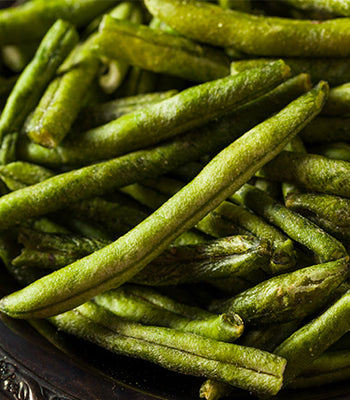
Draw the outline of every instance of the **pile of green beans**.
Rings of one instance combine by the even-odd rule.
[[[208,400],[237,395],[236,387],[265,398],[296,389],[332,384],[350,378],[350,255],[350,0],[295,0],[259,2],[248,0],[139,0],[135,1],[69,0],[26,0],[0,12],[0,264],[17,283],[18,290],[0,299],[0,311],[10,317],[28,320],[45,337],[43,323],[117,353],[150,361],[173,371],[205,378],[198,395]]]

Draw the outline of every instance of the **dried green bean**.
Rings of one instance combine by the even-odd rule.
[[[120,285],[130,279],[166,248],[174,239],[197,223],[205,215],[252,177],[256,171],[275,156],[321,109],[328,93],[328,84],[322,82],[312,90],[301,96],[275,115],[249,131],[214,157],[196,178],[139,225],[110,245],[78,261],[43,278],[29,286],[2,299],[0,305],[2,311],[18,318],[50,316],[62,312],[86,301],[99,293]],[[22,189],[0,198],[0,212],[3,225],[9,224],[12,216],[14,223],[18,217],[18,209],[28,204],[22,197],[25,192],[32,194],[34,187],[40,187],[41,201],[32,204],[34,199],[30,196],[32,211],[39,212],[52,206],[48,193],[55,199],[56,207],[58,202],[58,187],[51,184],[58,182],[67,182],[67,173],[64,180],[60,175],[28,188]],[[98,170],[98,165],[71,172],[75,176],[83,178],[79,186],[79,179],[72,182],[74,188],[80,190],[82,181],[86,186],[87,176],[86,170],[95,174]],[[64,197],[67,202],[69,192],[65,184]],[[102,174],[99,174],[99,189],[101,189]],[[146,173],[138,170],[138,179]],[[123,168],[124,182],[126,174]],[[15,202],[11,204],[11,195]],[[170,159],[165,159],[168,166]],[[107,176],[110,183],[111,174]]]
[[[350,55],[349,47],[350,41],[349,26],[350,20],[346,18],[336,19],[318,22],[303,20],[296,20],[284,18],[259,16],[232,10],[223,9],[222,7],[207,3],[193,0],[145,0],[145,3],[152,15],[159,18],[180,33],[190,38],[216,46],[226,47],[231,46],[248,54],[272,56],[321,57],[345,57]]]
[[[333,143],[329,143],[317,146],[312,146],[310,150],[310,152],[314,153],[315,154],[319,154],[328,158],[350,162],[350,146],[348,143],[344,142],[331,142]]]
[[[95,54],[112,59],[120,59],[132,65],[148,70],[159,73],[165,73],[193,81],[202,82],[220,78],[229,74],[229,61],[224,53],[214,49],[200,45],[186,38],[159,30],[152,29],[146,26],[125,21],[114,20],[106,15],[100,27],[100,31],[93,44],[92,50]]]
[[[345,84],[332,88],[330,91],[328,99],[321,113],[325,115],[335,116],[339,116],[346,115],[350,114],[350,83],[345,83]]]
[[[307,190],[330,194],[338,195],[342,197],[350,197],[349,175],[350,171],[350,163],[345,161],[330,159],[323,156],[312,154],[307,154],[285,151],[280,154],[271,162],[265,165],[261,171],[259,171],[259,175],[273,180],[291,182]]]
[[[323,264],[307,267],[299,270],[274,277],[255,286],[230,299],[217,301],[212,306],[212,311],[217,312],[224,312],[228,313],[232,311],[237,313],[242,317],[243,321],[254,325],[263,323],[286,322],[294,320],[299,320],[320,310],[327,304],[333,294],[333,291],[345,280],[349,271],[348,258],[343,258],[338,260]]]

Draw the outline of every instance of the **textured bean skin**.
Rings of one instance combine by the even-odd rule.
[[[163,20],[169,25],[182,34],[196,40],[218,46],[227,47],[231,46],[248,54],[271,56],[308,57],[346,57],[350,55],[350,35],[349,30],[350,20],[347,18],[324,21],[313,21],[288,19],[273,17],[257,16],[232,10],[227,10],[215,5],[205,2],[181,0],[145,0],[146,5],[153,15]]]

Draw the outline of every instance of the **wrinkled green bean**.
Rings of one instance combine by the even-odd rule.
[[[216,46],[226,47],[231,46],[248,54],[272,56],[321,57],[345,57],[350,55],[349,47],[350,41],[349,26],[350,20],[346,18],[336,19],[319,22],[273,17],[258,16],[227,9],[206,2],[182,0],[145,0],[145,4],[151,13],[165,22],[180,33],[190,38]]]
[[[299,320],[320,310],[327,304],[333,294],[333,292],[345,279],[349,272],[348,257],[324,264],[304,268],[299,270],[274,277],[255,286],[228,300],[219,300],[212,305],[212,311],[228,313],[232,311],[237,313],[242,317],[243,321],[254,325],[263,323],[286,322],[294,320]]]
[[[271,162],[265,165],[261,171],[259,171],[259,175],[273,180],[291,182],[308,190],[324,193],[337,195],[343,197],[350,197],[350,187],[349,183],[350,163],[345,161],[330,159],[326,157],[314,154],[307,154],[285,151],[280,154]]]
[[[350,17],[350,4],[348,1],[340,0],[287,0],[286,2],[291,5],[297,8],[304,10],[319,11],[328,13],[336,15]]]
[[[146,26],[125,21],[114,20],[106,15],[100,27],[100,31],[93,44],[92,50],[95,54],[106,57],[110,59],[120,59],[132,65],[148,70],[159,73],[165,73],[193,81],[202,82],[220,78],[229,74],[229,61],[224,53],[214,49],[200,45],[186,38],[163,31],[150,28]]]

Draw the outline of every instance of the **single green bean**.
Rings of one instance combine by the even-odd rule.
[[[271,162],[265,165],[261,171],[259,171],[259,175],[273,180],[291,182],[308,190],[329,194],[337,195],[343,197],[350,197],[350,187],[349,183],[350,163],[345,161],[330,159],[326,157],[314,154],[307,154],[285,151],[280,154]]]
[[[321,109],[328,93],[328,84],[321,81],[315,88],[301,96],[275,115],[246,133],[214,157],[199,175],[149,217],[115,242],[84,258],[39,280],[31,285],[2,299],[0,303],[1,310],[13,316],[24,318],[31,316],[42,317],[53,315],[83,303],[99,293],[120,285],[130,279],[140,271],[182,233],[195,225],[199,220],[252,177],[259,168],[278,154],[284,147]],[[59,188],[54,183],[67,180],[67,173],[64,180],[60,175],[28,188],[25,188],[0,198],[0,218],[3,226],[13,218],[15,222],[18,217],[18,209],[26,203],[21,196],[27,191],[27,195],[33,191],[33,187],[40,188],[41,200],[34,207],[32,195],[30,201],[32,211],[41,212],[43,208],[52,207],[48,194],[54,197],[57,208]],[[84,188],[87,180],[86,171],[92,171],[95,179],[99,164],[72,172],[73,176],[84,176]],[[80,190],[79,179],[72,182],[74,187]],[[66,184],[64,192],[65,201],[69,198]],[[101,191],[102,174],[98,174],[99,187]],[[142,178],[146,171],[138,171],[138,178]],[[11,195],[14,201],[16,213],[11,206]],[[1,211],[7,209],[3,218]],[[126,175],[124,167],[123,171],[124,181]],[[110,183],[111,174],[107,176]],[[167,166],[170,160],[166,159]],[[3,223],[6,215],[7,221]]]
[[[21,129],[22,125],[29,114],[34,108],[39,100],[42,93],[55,74],[57,69],[78,41],[78,36],[75,30],[69,23],[59,20],[51,28],[45,36],[35,54],[34,58],[21,74],[14,87],[7,101],[0,119],[0,142],[2,143],[7,135],[17,132]],[[9,158],[15,157],[7,150],[3,149],[2,156],[2,164],[7,163]]]
[[[237,313],[242,317],[243,321],[251,324],[255,324],[281,322],[287,322],[295,319],[299,320],[320,310],[327,304],[333,294],[333,292],[347,277],[349,271],[348,258],[344,258],[324,264],[304,268],[299,270],[274,277],[255,286],[230,299],[216,301],[212,306],[212,311],[217,312],[224,312],[228,313],[232,311]]]
[[[1,30],[0,37],[0,45],[16,44],[20,45],[27,42],[33,42],[41,40],[52,24],[58,19],[64,19],[79,27],[83,26],[112,6],[117,1],[83,0],[37,0],[20,6],[5,9],[0,11]]]
[[[154,144],[195,127],[200,126],[213,119],[223,115],[257,97],[278,84],[288,75],[289,70],[281,60],[262,69],[251,70],[235,77],[228,77],[189,88],[170,98],[130,114],[125,115],[105,125],[71,136],[55,149],[47,150],[39,146],[29,145],[27,151],[33,149],[37,154],[36,161],[40,164],[46,161],[57,165],[66,164],[75,165],[117,156],[141,148]],[[216,96],[219,91],[221,96]]]
[[[92,50],[95,54],[106,57],[110,59],[120,59],[132,65],[148,70],[159,73],[165,73],[193,81],[202,82],[220,78],[229,74],[229,61],[224,52],[200,45],[186,38],[159,30],[152,29],[146,26],[125,21],[114,20],[106,15],[100,27],[100,32],[94,41]]]
[[[246,184],[235,193],[231,198],[233,201],[246,206],[282,230],[292,239],[305,246],[312,251],[320,258],[320,262],[325,262],[337,259],[346,255],[346,251],[343,245],[337,240],[322,230],[316,225],[307,219],[296,213],[288,209],[281,203],[267,195],[266,193],[251,185]]]
[[[145,326],[121,319],[99,306],[89,303],[76,310],[51,318],[52,322],[61,329],[94,342],[115,352],[144,359],[155,362],[169,369],[188,374],[211,377],[225,381],[230,384],[262,394],[273,394],[277,393],[282,383],[282,375],[285,365],[285,360],[272,354],[210,339],[187,333],[180,332],[167,328]]]
[[[124,285],[122,287],[99,295],[93,299],[97,304],[107,309],[113,313],[123,318],[146,325],[162,326],[172,328],[184,332],[188,332],[226,342],[232,342],[242,335],[244,328],[243,322],[237,314],[221,315],[216,315],[197,308],[178,303],[165,296],[159,294],[151,289],[129,285]],[[172,309],[182,310],[175,312],[167,308],[169,304],[174,303]]]
[[[350,41],[349,28],[350,20],[346,18],[322,21],[295,20],[287,18],[269,17],[253,15],[237,11],[224,9],[216,5],[193,0],[145,0],[145,3],[151,14],[163,20],[169,25],[180,33],[190,38],[216,46],[226,47],[231,46],[248,54],[271,56],[308,57],[345,57],[350,55],[349,47]]]
[[[99,63],[98,59],[91,57],[86,57],[74,63],[65,71],[60,74],[56,79],[51,82],[30,118],[29,122],[26,124],[25,131],[31,140],[43,146],[51,148],[56,147],[65,138],[84,103],[84,99],[93,80],[97,75],[99,67]]]
[[[287,385],[293,381],[295,377],[308,368],[314,360],[320,356],[334,343],[342,336],[350,330],[350,309],[349,304],[350,292],[349,291],[317,317],[294,333],[275,349],[275,353],[287,359],[287,367],[284,376],[284,385]]]

